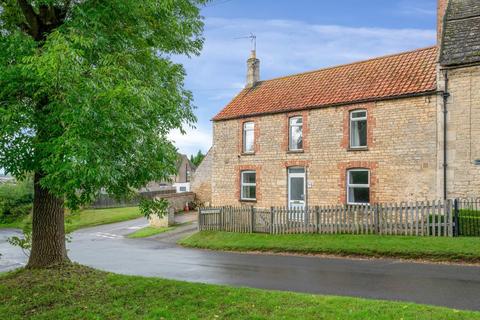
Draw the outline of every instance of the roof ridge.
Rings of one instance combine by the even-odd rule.
[[[435,46],[432,46],[414,49],[415,50],[406,51],[398,53],[390,54],[372,58],[365,60],[361,60],[347,63],[328,67],[321,68],[314,70],[297,73],[283,76],[276,77],[264,80],[259,81],[259,83],[262,83],[277,80],[281,80],[287,78],[304,75],[318,72],[323,71],[339,68],[352,65],[360,64],[369,62],[388,58],[417,52],[429,50],[437,48],[436,44]]]

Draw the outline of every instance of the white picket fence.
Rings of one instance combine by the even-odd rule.
[[[434,236],[453,236],[453,201],[449,200],[444,201],[440,201],[391,204],[320,206],[295,209],[283,207],[273,207],[269,209],[263,209],[245,206],[235,207],[230,206],[202,208],[198,210],[199,230],[213,230],[246,233],[257,232],[275,234],[309,233],[332,234],[372,234],[395,235]]]

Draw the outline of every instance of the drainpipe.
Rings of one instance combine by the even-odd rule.
[[[444,70],[444,79],[445,83],[444,88],[443,95],[443,136],[444,140],[443,149],[443,183],[444,199],[446,200],[448,196],[447,187],[447,169],[448,165],[447,160],[447,128],[448,108],[447,103],[448,105],[448,99],[450,95],[448,91],[448,70]]]

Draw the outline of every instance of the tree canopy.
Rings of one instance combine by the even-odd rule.
[[[204,155],[201,150],[198,150],[197,154],[195,155],[191,155],[190,157],[190,161],[197,167],[199,166],[205,157],[205,153]]]
[[[198,55],[202,47],[203,24],[199,8],[206,0],[34,0],[0,0],[0,166],[16,177],[21,177],[30,172],[41,172],[40,185],[56,196],[66,199],[68,206],[74,207],[92,200],[101,188],[114,195],[120,196],[151,181],[163,180],[175,171],[176,149],[167,138],[168,131],[190,125],[196,121],[193,111],[192,93],[184,89],[185,71],[181,65],[172,62],[171,55]]]

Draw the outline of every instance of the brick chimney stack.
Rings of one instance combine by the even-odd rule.
[[[449,0],[438,0],[437,9],[437,45],[440,45],[443,31],[443,22]]]
[[[256,51],[252,50],[249,58],[247,61],[247,80],[246,87],[252,87],[259,81],[260,77],[260,60],[256,58]]]

